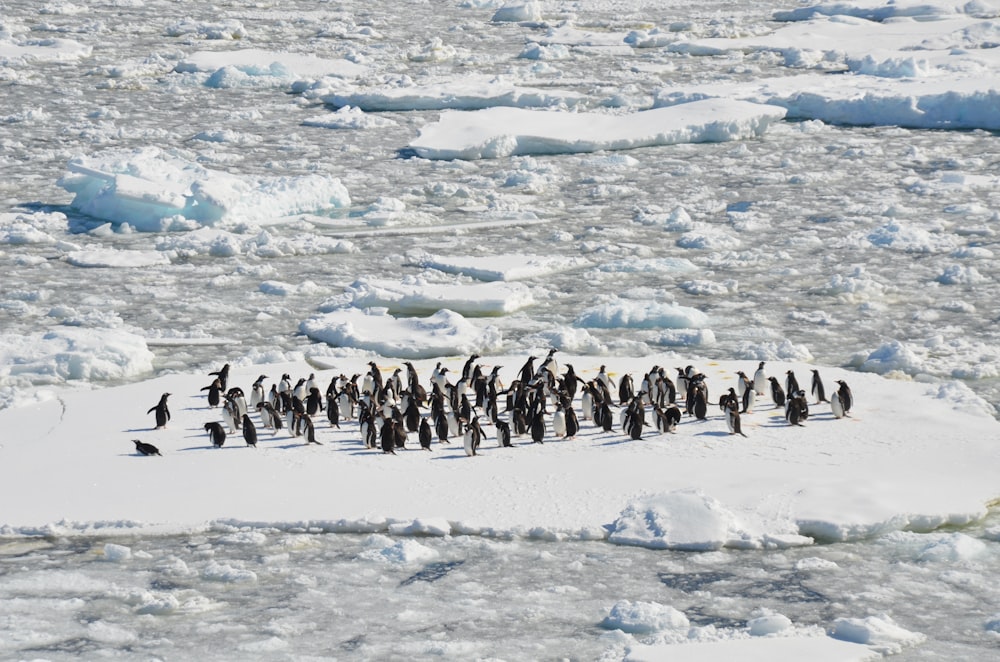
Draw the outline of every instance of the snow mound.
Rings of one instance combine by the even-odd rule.
[[[836,620],[833,627],[832,636],[837,639],[867,645],[885,655],[899,654],[906,647],[918,645],[926,639],[925,635],[903,629],[899,626],[887,615],[862,618],[841,618]]]
[[[611,609],[608,615],[601,623],[601,627],[620,630],[632,634],[646,634],[663,631],[674,630],[685,632],[690,628],[690,621],[683,613],[672,607],[653,602],[648,602],[623,600],[616,603]]]

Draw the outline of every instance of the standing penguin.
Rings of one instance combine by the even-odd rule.
[[[727,424],[730,434],[738,434],[744,437],[747,437],[742,431],[740,413],[737,407],[733,406],[729,406],[727,409]]]
[[[469,423],[465,432],[464,439],[464,446],[466,454],[470,456],[475,456],[481,443],[483,437],[483,433],[479,422],[478,417],[474,417]]]
[[[421,419],[418,429],[418,436],[421,449],[431,451],[432,433],[427,416]]]
[[[147,411],[147,414],[151,413],[155,411],[156,429],[160,429],[165,428],[167,423],[171,418],[167,402],[168,397],[172,394],[168,393],[163,393],[158,403]]]
[[[800,389],[796,376],[792,370],[788,370],[786,373],[785,388],[785,392],[789,398],[793,397]]]
[[[539,409],[532,418],[530,422],[530,431],[532,439],[535,443],[544,443],[544,438],[546,430],[543,410]]]
[[[816,399],[816,403],[827,402],[824,385],[817,369],[812,369],[811,393]]]
[[[221,391],[224,392],[228,389],[228,381],[230,369],[230,365],[228,363],[223,366],[223,368],[216,372],[210,372],[208,376],[216,376],[221,384]]]
[[[511,447],[511,431],[509,423],[499,419],[496,423],[496,428],[498,445],[502,447]]]
[[[266,395],[263,382],[268,377],[262,374],[253,382],[251,389],[251,395],[249,405],[249,409],[255,409],[259,403],[266,400]]]
[[[565,410],[565,437],[568,439],[573,439],[579,431],[580,427],[576,413],[572,407],[567,407]]]
[[[838,388],[833,394],[831,398],[831,407],[836,418],[848,416],[853,404],[853,396],[851,390],[845,381],[841,380],[837,380]]]
[[[244,414],[242,421],[242,429],[244,438],[247,446],[251,446],[256,448],[257,438],[257,432],[253,422],[248,414]]]
[[[223,446],[226,438],[226,434],[225,430],[221,424],[217,422],[204,423],[204,430],[209,433],[211,439],[214,447],[218,448]]]
[[[757,395],[764,395],[767,390],[769,380],[765,368],[765,362],[761,361],[757,369],[754,374],[753,379],[754,389]]]
[[[222,383],[217,377],[210,385],[200,389],[200,391],[208,391],[207,400],[210,407],[213,408],[218,406],[221,400],[222,387]]]
[[[777,407],[783,407],[785,403],[785,393],[776,377],[769,377],[768,380],[770,384],[771,394],[772,400]]]
[[[308,414],[303,414],[300,419],[300,423],[302,427],[302,434],[306,439],[307,446],[309,444],[323,445],[316,440],[314,425],[311,418]]]

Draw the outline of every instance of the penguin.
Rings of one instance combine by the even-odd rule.
[[[427,416],[421,419],[418,430],[418,436],[421,448],[424,450],[431,451],[432,433]]]
[[[257,409],[264,426],[269,429],[275,434],[283,428],[282,418],[269,402],[258,402]]]
[[[223,392],[227,391],[229,374],[230,370],[230,366],[228,363],[223,366],[223,368],[216,372],[210,372],[208,376],[216,376],[221,384],[221,391]]]
[[[225,442],[226,436],[225,430],[221,424],[217,422],[204,423],[204,430],[209,433],[211,439],[214,447],[219,448],[223,446]]]
[[[161,429],[165,428],[167,423],[171,418],[167,402],[168,397],[172,394],[168,393],[163,393],[157,405],[153,406],[147,411],[147,415],[155,411],[156,429]]]
[[[561,404],[557,404],[556,409],[552,417],[552,424],[553,434],[557,437],[563,437],[567,435],[566,418],[565,411]]]
[[[812,369],[811,393],[816,399],[816,403],[827,402],[824,385],[817,369]]]
[[[214,408],[218,406],[221,400],[222,384],[220,380],[217,377],[210,385],[200,389],[200,391],[208,391],[207,399],[210,407]]]
[[[601,365],[597,377],[597,381],[602,384],[607,391],[609,391],[615,387],[614,381],[610,377],[607,373],[605,365]]]
[[[624,406],[632,400],[635,394],[634,389],[634,383],[631,374],[624,374],[619,381],[618,389],[619,397],[619,405]]]
[[[300,418],[300,422],[302,426],[302,434],[306,439],[307,446],[309,444],[323,445],[319,442],[315,439],[315,432],[314,425],[311,418],[308,414],[303,414]]]
[[[754,373],[753,380],[754,390],[757,396],[766,394],[769,380],[765,368],[765,361],[760,361],[757,369]]]
[[[234,403],[228,399],[227,399],[223,405],[222,412],[223,421],[231,434],[240,428],[242,421],[236,415],[236,407]]]
[[[738,434],[744,437],[747,437],[742,431],[740,413],[737,407],[730,406],[727,411],[727,424],[730,434]]]
[[[530,422],[530,431],[533,442],[538,443],[544,443],[544,438],[546,431],[544,416],[544,412],[539,409],[532,418]]]
[[[450,443],[449,438],[450,430],[446,416],[442,410],[433,420],[434,430],[438,438],[439,443]]]
[[[407,398],[408,402],[403,412],[403,416],[406,424],[406,430],[409,432],[414,432],[418,431],[422,420],[416,400],[411,396]]]
[[[744,391],[742,399],[742,406],[741,413],[752,413],[756,399],[756,391],[751,382]]]
[[[798,382],[794,373],[791,369],[786,372],[785,390],[787,397],[791,398],[793,394],[797,393],[800,389]]]
[[[299,378],[296,383],[291,392],[293,396],[303,401],[307,398],[308,394],[306,387],[306,378]]]
[[[241,420],[243,415],[248,414],[248,408],[244,393],[242,389],[238,387],[233,387],[227,391],[225,396],[227,400],[233,402],[236,408],[235,412],[237,420]]]
[[[791,425],[802,426],[802,422],[808,415],[808,413],[803,391],[797,391],[794,395],[790,395],[786,400],[785,409],[786,420]]]
[[[388,454],[395,455],[395,434],[393,429],[396,424],[396,422],[391,419],[384,420],[380,435],[381,448],[383,454]]]
[[[248,414],[243,414],[242,429],[244,438],[247,446],[251,446],[256,448],[257,438],[257,433],[254,425]]]
[[[467,455],[471,456],[475,456],[482,441],[483,433],[478,418],[474,416],[467,426],[464,436],[464,448]]]
[[[328,399],[326,410],[327,414],[327,418],[331,426],[340,429],[339,419],[340,411],[335,396],[330,395]]]
[[[320,391],[317,387],[310,387],[305,401],[306,413],[312,416],[324,410],[323,397]]]
[[[657,426],[660,432],[666,432],[675,433],[677,425],[681,419],[681,413],[679,408],[675,404],[671,404],[664,408],[655,407],[655,411],[657,422]]]
[[[839,386],[834,395],[837,397],[838,403],[843,416],[849,416],[849,413],[853,405],[853,395],[851,389],[844,380],[836,380],[836,382]]]
[[[579,422],[576,413],[572,407],[564,407],[565,425],[565,438],[570,439],[574,439],[580,428]]]
[[[498,420],[496,424],[497,439],[499,447],[512,447],[510,426],[506,421]]]
[[[770,386],[772,400],[776,407],[783,407],[785,403],[785,393],[782,388],[776,377],[768,377],[768,379]]]
[[[249,409],[255,409],[259,403],[265,401],[266,397],[263,382],[268,376],[261,374],[254,382],[251,388],[251,395],[249,405]]]
[[[134,439],[135,448],[141,455],[148,456],[154,455],[159,456],[161,455],[158,448],[151,444],[143,442],[137,439]]]
[[[528,420],[522,408],[514,408],[511,413],[511,420],[515,436],[522,436],[528,432]]]

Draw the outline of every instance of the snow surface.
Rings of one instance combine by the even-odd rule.
[[[660,434],[650,427],[642,440],[632,441],[619,429],[605,434],[586,421],[576,439],[556,439],[550,429],[544,445],[520,438],[511,449],[497,448],[491,424],[483,420],[488,435],[478,457],[466,457],[460,444],[435,444],[432,454],[420,450],[415,438],[395,458],[362,447],[356,422],[344,421],[338,431],[317,417],[318,446],[305,447],[300,439],[261,431],[259,448],[246,448],[238,432],[220,449],[213,449],[202,427],[221,413],[208,407],[202,388],[212,380],[204,375],[177,374],[98,391],[52,392],[46,402],[0,412],[0,425],[23,432],[0,447],[0,501],[19,504],[3,514],[7,531],[90,530],[151,526],[185,530],[222,520],[345,531],[386,530],[440,535],[459,532],[483,535],[599,539],[658,548],[706,549],[808,546],[812,537],[845,541],[903,529],[924,530],[982,519],[987,504],[999,495],[991,471],[1000,456],[995,440],[999,424],[991,417],[962,410],[960,396],[922,384],[820,367],[829,389],[836,378],[849,381],[857,402],[850,418],[834,419],[827,405],[815,405],[804,427],[789,426],[766,397],[743,419],[747,438],[731,436],[716,405],[705,422],[685,418],[675,434]],[[244,365],[233,369],[230,384],[248,388],[257,375],[315,375],[322,389],[338,374],[367,373],[367,361],[374,358],[386,376],[402,363],[360,355],[339,360],[335,369],[315,370],[304,364]],[[714,362],[697,367],[706,373],[712,400],[735,383],[735,371],[757,368],[746,362]],[[656,357],[605,360],[612,378],[628,372],[639,381]],[[166,429],[156,430],[149,409],[165,391],[171,393],[172,418]],[[514,379],[526,356],[481,359],[485,371],[499,364],[504,382]],[[572,364],[585,380],[597,377],[598,358],[557,356],[562,365]],[[805,380],[812,365],[768,362],[768,373],[781,377],[791,368]],[[158,445],[164,457],[141,457],[134,452],[133,437]],[[415,363],[425,385],[437,361]],[[457,358],[442,362],[458,375],[465,360]],[[224,473],[227,489],[219,493],[216,477]],[[460,493],[477,493],[477,499],[455,499]],[[939,469],[946,456],[950,469],[944,476]],[[185,490],[171,488],[183,474]],[[663,356],[664,367],[679,359]],[[32,500],[16,499],[30,490]]]

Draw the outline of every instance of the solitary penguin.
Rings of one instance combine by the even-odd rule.
[[[242,421],[242,430],[246,445],[256,448],[257,440],[257,432],[253,422],[248,414],[244,414]]]
[[[816,403],[827,402],[824,385],[817,369],[813,369],[812,372],[811,389],[811,393],[816,399]]]
[[[205,431],[209,433],[213,446],[217,448],[222,447],[225,442],[226,436],[225,428],[218,422],[211,422],[203,424]]]
[[[851,390],[845,381],[837,380],[838,388],[831,397],[831,406],[833,413],[836,418],[840,418],[848,415],[853,403],[853,396]]]
[[[156,429],[160,429],[165,428],[167,423],[170,419],[170,414],[167,402],[168,397],[172,394],[169,393],[163,393],[157,405],[150,408],[147,412],[147,414],[151,413],[155,411]]]
[[[148,443],[145,443],[135,438],[134,442],[136,450],[142,455],[147,456],[155,455],[160,456],[161,454],[156,446]]]

